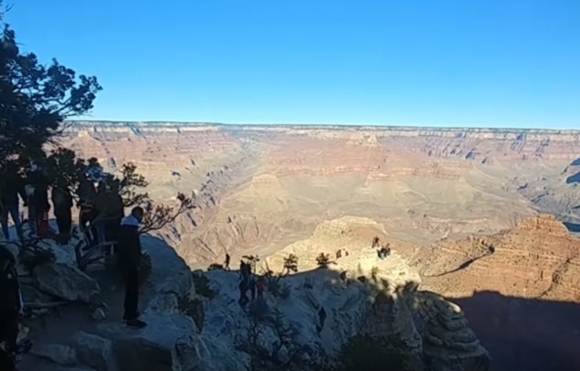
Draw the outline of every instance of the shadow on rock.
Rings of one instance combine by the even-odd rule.
[[[461,306],[469,322],[470,326],[493,357],[491,371],[569,371],[580,370],[580,307],[577,303],[549,301],[504,296],[496,292],[477,292],[471,297],[450,299]]]

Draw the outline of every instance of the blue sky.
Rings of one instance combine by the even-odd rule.
[[[46,63],[53,57],[80,73],[96,75],[104,88],[97,99],[91,119],[177,121],[205,121],[231,123],[295,123],[518,127],[580,128],[580,0],[486,0],[411,0],[407,1],[303,0],[98,0],[4,0],[15,5],[7,16],[25,50],[33,51]]]

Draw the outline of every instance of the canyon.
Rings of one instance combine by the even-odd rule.
[[[330,255],[337,270],[354,271],[375,253],[370,243],[375,236],[392,248],[391,268],[393,276],[402,265],[411,267],[419,289],[439,294],[462,306],[472,328],[492,356],[492,370],[579,370],[580,360],[573,347],[580,342],[580,328],[573,325],[580,314],[580,241],[574,235],[580,231],[580,193],[577,188],[580,175],[580,131],[342,126],[232,125],[204,123],[137,123],[77,121],[69,123],[60,142],[84,158],[97,157],[109,172],[117,172],[122,163],[133,162],[150,183],[146,190],[157,201],[171,203],[177,192],[194,193],[197,207],[158,233],[192,269],[206,269],[210,263],[222,263],[227,252],[235,265],[243,255],[260,255],[271,269],[279,269],[288,253],[299,256],[299,271],[316,269],[316,258],[321,252]],[[401,269],[401,277],[411,273]]]

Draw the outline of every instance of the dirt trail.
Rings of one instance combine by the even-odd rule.
[[[92,312],[89,306],[73,303],[57,309],[43,318],[34,326],[30,330],[29,338],[35,346],[50,344],[56,344],[71,345],[74,335],[81,331],[92,333],[96,333],[98,324],[116,323],[123,327],[122,312],[124,296],[123,286],[115,280],[107,269],[89,274],[98,281],[101,287],[101,302],[105,303],[108,309],[106,318],[99,323],[92,318]],[[42,359],[31,354],[23,355],[22,361],[18,365],[18,369],[22,371],[30,370],[55,371],[62,371],[67,369]],[[141,304],[148,299],[146,284],[141,291]]]

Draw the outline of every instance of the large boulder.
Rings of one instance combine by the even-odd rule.
[[[224,371],[249,369],[250,357],[236,350],[230,338],[224,338],[208,333],[200,334],[197,326],[189,316],[181,314],[182,308],[178,308],[180,300],[192,295],[193,285],[191,271],[180,256],[162,240],[154,237],[143,237],[144,248],[151,257],[153,268],[148,281],[148,298],[144,307],[142,318],[149,325],[140,331],[113,324],[104,324],[99,326],[99,335],[111,340],[115,357],[118,361],[119,371],[143,370],[162,371],[166,370],[177,371],[195,370],[200,371]],[[90,366],[98,369],[96,365],[86,363]]]
[[[147,303],[145,311],[155,313],[179,313],[178,304],[179,299],[190,294],[193,287],[192,281],[191,270],[180,256],[164,241],[156,237],[148,236],[143,236],[143,243],[145,251],[150,255],[152,263],[152,270],[149,280],[149,299]]]
[[[83,364],[91,367],[98,371],[118,371],[117,364],[114,354],[113,345],[112,341],[95,335],[84,332],[79,332],[73,339],[78,360]]]
[[[77,364],[77,360],[75,350],[69,346],[58,344],[47,344],[43,345],[38,345],[32,348],[31,354],[36,356],[50,361],[56,364],[64,366],[72,366]]]
[[[203,363],[203,358],[209,358],[208,347],[197,334],[194,322],[188,316],[167,314],[156,314],[150,313],[142,316],[149,325],[143,329],[139,330],[130,329],[123,325],[117,324],[101,325],[100,330],[104,336],[112,339],[113,348],[118,360],[120,371],[130,371],[134,370],[147,371],[171,371],[200,370],[219,370],[219,367],[210,367],[211,361],[206,362],[208,367],[202,368],[196,366]]]
[[[100,287],[97,281],[87,275],[72,265],[57,262],[44,264],[35,267],[33,273],[35,284],[39,289],[56,297],[69,301],[76,301],[86,303],[94,303],[100,292]]]

